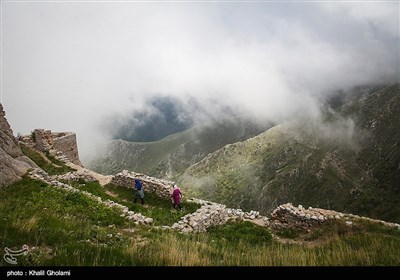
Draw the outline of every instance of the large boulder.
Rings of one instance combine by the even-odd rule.
[[[34,163],[28,158],[24,156],[19,146],[17,139],[13,136],[13,132],[5,116],[2,104],[0,102],[0,187],[11,184],[19,180],[24,173],[30,168],[36,167],[36,164]]]

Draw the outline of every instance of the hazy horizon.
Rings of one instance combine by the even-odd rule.
[[[35,128],[43,128],[55,131],[72,131],[77,133],[80,154],[84,161],[91,156],[95,143],[111,138],[113,129],[125,123],[138,113],[150,115],[158,113],[148,102],[160,97],[168,97],[179,102],[183,118],[189,114],[196,124],[224,116],[226,108],[261,121],[278,121],[297,114],[318,115],[318,105],[329,92],[359,85],[399,81],[400,68],[399,3],[393,2],[294,2],[239,2],[191,3],[87,2],[8,2],[1,2],[2,62],[1,102],[14,133],[27,134]]]

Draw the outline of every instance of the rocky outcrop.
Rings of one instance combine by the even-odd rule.
[[[33,163],[30,159],[23,155],[18,143],[17,139],[13,136],[13,132],[5,116],[5,112],[3,110],[2,104],[0,104],[0,187],[3,186],[9,185],[19,180],[24,173],[30,168],[36,167],[35,163]]]

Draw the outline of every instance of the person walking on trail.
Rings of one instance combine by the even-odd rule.
[[[144,195],[142,182],[136,177],[135,179],[135,183],[134,190],[136,190],[136,194],[134,199],[134,203],[136,203],[138,198],[140,198],[142,206],[144,203]]]
[[[177,185],[174,185],[172,195],[171,195],[173,202],[173,208],[177,208],[175,207],[178,206],[180,210],[182,209],[180,203],[180,199],[181,201],[182,194],[180,190]]]

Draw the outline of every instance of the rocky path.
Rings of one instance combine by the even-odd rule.
[[[261,216],[261,217],[253,219],[246,219],[246,218],[243,220],[248,221],[249,221],[259,226],[264,226],[266,225],[265,221],[265,217]]]
[[[103,186],[111,182],[113,176],[111,175],[103,175],[95,172],[91,170],[85,168],[81,166],[75,164],[71,162],[67,162],[66,165],[80,172],[86,173],[90,175],[94,178],[99,181],[99,183]]]

